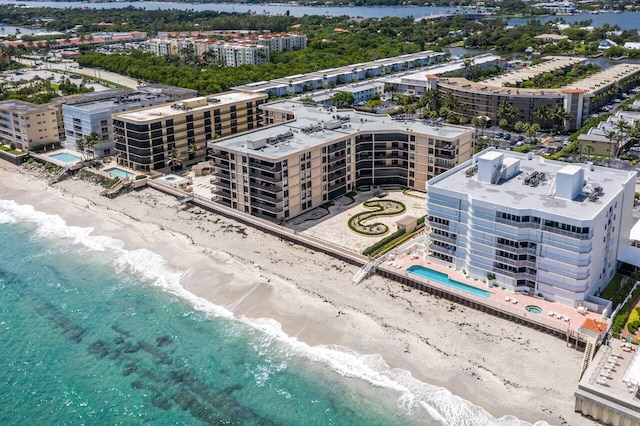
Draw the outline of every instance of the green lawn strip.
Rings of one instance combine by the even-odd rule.
[[[0,150],[7,152],[13,155],[21,155],[26,154],[26,152],[14,149],[1,145],[0,146]]]
[[[623,276],[617,273],[611,280],[605,289],[601,294],[600,297],[607,300],[613,301],[618,299],[617,294],[620,290],[620,286]],[[621,303],[627,295],[623,295],[621,299],[616,302]]]
[[[385,246],[405,234],[406,230],[401,229],[397,231],[368,247],[363,251],[363,255],[369,256],[377,252]]]

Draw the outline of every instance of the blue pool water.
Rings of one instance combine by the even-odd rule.
[[[452,287],[483,298],[489,298],[492,293],[469,285],[452,280],[445,274],[419,265],[412,265],[406,270],[411,273],[447,286]]]
[[[115,176],[122,178],[126,178],[133,175],[133,173],[124,170],[116,167],[112,167],[114,168],[105,169],[105,172],[109,173]]]
[[[49,156],[52,158],[65,163],[69,163],[81,160],[81,157],[77,156],[67,153],[60,153]]]

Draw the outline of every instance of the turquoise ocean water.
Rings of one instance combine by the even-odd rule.
[[[404,370],[389,370],[379,356],[356,354],[345,348],[310,347],[283,334],[275,321],[239,319],[226,310],[189,294],[179,285],[185,271],[170,270],[159,256],[147,250],[124,251],[120,241],[91,234],[91,229],[67,226],[62,219],[10,201],[0,200],[0,360],[0,424],[5,425],[229,424],[248,425],[357,425],[524,424],[513,417],[497,420],[481,409],[440,388],[416,381]]]

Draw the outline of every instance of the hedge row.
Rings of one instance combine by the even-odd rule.
[[[376,209],[374,210],[364,211],[357,214],[350,218],[348,222],[348,225],[351,230],[359,234],[368,236],[375,235],[383,235],[389,230],[387,225],[380,223],[375,223],[371,225],[372,227],[382,225],[385,229],[380,232],[363,232],[359,230],[354,226],[354,222],[364,227],[361,222],[375,216],[391,216],[400,214],[406,211],[406,206],[401,202],[393,200],[387,200],[385,201],[369,201],[362,204],[366,207],[371,207]],[[382,202],[392,202],[401,206],[402,210],[395,212],[385,212],[385,209],[378,204]]]
[[[638,286],[626,304],[621,308],[619,312],[614,319],[613,325],[611,330],[614,335],[618,336],[621,332],[628,320],[631,312],[631,308],[640,295],[640,286]],[[632,274],[629,280],[631,286],[635,284],[640,278],[640,273],[637,272]]]
[[[370,246],[365,249],[362,254],[366,256],[369,256],[374,254],[383,248],[387,244],[393,241],[406,233],[405,229],[401,229],[382,239]]]

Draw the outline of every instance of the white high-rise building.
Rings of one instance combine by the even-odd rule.
[[[618,256],[629,244],[636,173],[584,164],[567,164],[532,155],[490,149],[477,154],[473,159],[427,181],[427,255],[437,262],[442,262],[459,270],[466,270],[471,277],[492,281],[503,287],[519,292],[524,292],[576,307],[600,294],[617,270]]]

